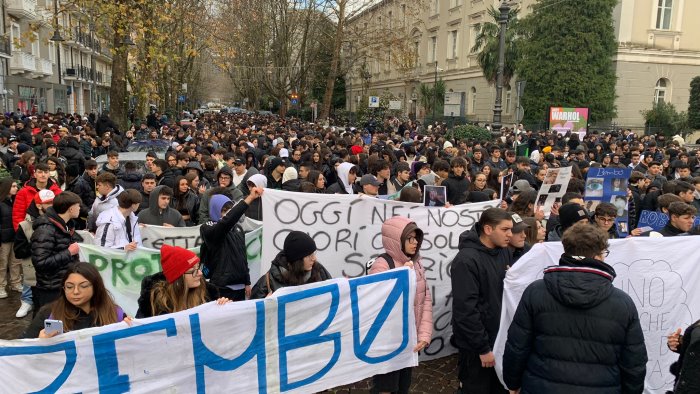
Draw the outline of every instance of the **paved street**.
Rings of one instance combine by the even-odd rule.
[[[420,394],[435,394],[439,393],[452,394],[457,388],[456,369],[456,356],[451,356],[444,358],[423,363],[414,371],[411,393]],[[22,319],[15,318],[15,314],[20,305],[19,293],[11,291],[8,298],[0,300],[0,339],[15,339],[27,327],[31,320],[31,315]],[[341,394],[360,394],[369,393],[369,380],[364,380],[351,385],[333,389],[326,392]]]

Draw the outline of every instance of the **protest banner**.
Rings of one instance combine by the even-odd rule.
[[[634,238],[610,240],[610,255],[605,259],[617,272],[613,285],[629,294],[636,306],[644,336],[649,360],[646,367],[645,394],[662,394],[673,387],[674,376],[669,372],[669,367],[679,356],[666,348],[667,336],[678,328],[684,329],[700,317],[700,290],[692,285],[700,282],[700,272],[697,268],[700,252],[695,246],[700,237],[682,237],[660,238],[632,237]],[[500,328],[495,347],[497,373],[502,376],[502,361],[508,330],[523,292],[530,283],[543,277],[543,271],[546,267],[558,264],[563,248],[561,243],[548,242],[536,245],[506,272]]]
[[[622,238],[627,236],[629,232],[628,223],[629,223],[628,210],[628,182],[632,169],[630,168],[590,168],[587,174],[586,184],[584,198],[586,208],[591,214],[600,202],[608,202],[614,204],[617,209],[617,216],[615,219],[615,227],[618,237]]]
[[[80,243],[80,260],[95,265],[103,278],[106,287],[114,297],[117,302],[129,315],[134,316],[138,307],[137,303],[143,278],[161,271],[159,250],[152,248],[139,248],[132,252],[95,246],[90,241],[91,233],[83,234],[85,243]],[[255,280],[261,276],[260,260],[262,253],[262,226],[245,234],[249,270],[251,280]],[[159,245],[166,241],[169,245],[173,241],[181,246],[185,244],[191,245],[193,238],[186,235],[192,231],[187,228],[171,228],[159,227],[160,235],[152,238]],[[188,248],[199,255],[199,246]],[[153,242],[149,242],[149,246],[153,246]],[[196,227],[198,233],[200,227]],[[178,230],[183,230],[179,234]]]
[[[265,227],[263,234],[263,253],[261,266],[263,274],[269,269],[271,261],[281,249],[288,233],[294,230],[306,232],[313,238],[317,246],[317,258],[334,277],[356,277],[365,275],[365,263],[383,252],[381,226],[385,220],[398,215],[407,217],[414,221],[424,233],[424,238],[420,251],[423,266],[434,303],[433,311],[434,329],[432,344],[424,351],[423,359],[438,358],[452,353],[456,350],[448,343],[452,332],[451,321],[451,297],[450,264],[458,251],[460,234],[469,229],[476,223],[484,210],[499,205],[498,200],[480,203],[459,205],[451,208],[430,208],[418,203],[408,203],[384,200],[354,195],[334,195],[304,194],[267,189],[262,198]]]
[[[585,136],[588,129],[589,108],[574,108],[550,107],[549,126],[550,130],[553,130],[560,134],[565,134],[569,132],[580,134],[579,135],[581,142]]]
[[[545,176],[543,183],[538,192],[535,209],[543,211],[546,219],[551,215],[552,207],[556,204],[557,206],[561,205],[562,199],[567,190],[571,177],[571,167],[563,167],[559,168],[549,168]]]
[[[135,320],[132,327],[123,322],[107,326],[69,332],[49,339],[0,341],[0,368],[3,372],[0,389],[4,393],[48,392],[157,393],[220,393],[227,392],[250,393],[312,393],[347,384],[375,375],[417,365],[415,321],[413,303],[416,286],[414,271],[406,268],[350,280],[338,279],[296,287],[283,288],[267,299],[220,304],[210,303],[177,313]]]
[[[640,217],[637,226],[639,228],[650,227],[653,231],[658,231],[664,228],[668,222],[669,218],[667,214],[661,212],[645,210],[640,213]],[[700,226],[700,216],[697,216],[694,222],[693,227]]]

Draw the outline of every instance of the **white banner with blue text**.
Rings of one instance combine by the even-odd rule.
[[[700,318],[700,293],[697,286],[700,281],[700,270],[698,266],[700,251],[697,246],[700,241],[700,236],[683,236],[668,238],[652,238],[638,237],[610,240],[610,254],[604,260],[613,267],[617,275],[612,284],[627,293],[636,306],[644,335],[648,358],[646,369],[645,394],[661,394],[673,388],[674,377],[669,371],[669,367],[679,356],[667,348],[667,336],[678,328],[684,329]],[[508,270],[505,280],[500,329],[495,346],[496,368],[500,377],[502,372],[502,359],[507,338],[507,333],[521,297],[527,286],[536,280],[543,278],[543,271],[547,266],[558,265],[563,249],[561,242],[551,242],[536,245]]]
[[[2,393],[48,392],[155,393],[312,393],[354,382],[374,375],[418,365],[417,354],[413,352],[416,342],[414,311],[415,273],[406,268],[354,279],[338,279],[297,287],[279,289],[272,297],[261,300],[237,302],[220,305],[212,303],[178,313],[134,321],[132,328],[123,322],[107,326],[70,332],[48,339],[0,341],[0,368],[3,372],[0,387]]]
[[[264,226],[262,240],[263,249],[261,263],[261,273],[268,271],[272,260],[281,249],[288,233],[294,230],[306,232],[313,238],[317,246],[317,258],[334,277],[356,277],[365,275],[365,266],[368,261],[384,252],[382,244],[381,227],[384,221],[394,216],[403,216],[412,219],[425,234],[420,253],[433,300],[433,316],[434,326],[432,342],[421,354],[421,359],[431,359],[448,355],[456,351],[449,341],[452,333],[451,320],[451,293],[450,264],[458,251],[460,235],[475,224],[483,211],[500,203],[496,201],[460,205],[449,208],[427,207],[422,204],[385,200],[355,195],[332,195],[297,193],[266,189],[263,195],[263,208]]]

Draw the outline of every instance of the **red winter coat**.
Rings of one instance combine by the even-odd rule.
[[[409,219],[404,217],[396,216],[384,222],[382,226],[382,243],[385,250],[393,260],[396,268],[403,267],[406,262],[413,261],[416,278],[416,294],[414,300],[414,308],[417,333],[417,341],[426,341],[429,345],[431,341],[433,327],[432,304],[432,298],[431,293],[427,286],[424,270],[420,262],[419,256],[412,259],[404,254],[401,241],[401,235],[409,224],[417,229],[414,223]],[[373,264],[369,272],[371,274],[387,271],[390,267],[384,258],[378,257]],[[420,234],[417,238],[422,239],[422,232],[418,230]]]
[[[36,186],[36,179],[33,178],[26,182],[23,188],[18,191],[15,200],[13,207],[12,216],[14,230],[17,231],[19,224],[25,220],[27,210],[39,191]],[[53,191],[55,195],[61,194],[62,189],[49,178],[46,189]]]

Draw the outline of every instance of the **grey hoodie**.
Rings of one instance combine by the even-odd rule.
[[[165,222],[176,227],[185,227],[185,223],[180,213],[175,209],[169,206],[165,210],[161,210],[158,206],[158,200],[160,192],[164,186],[158,186],[149,194],[149,207],[141,211],[138,215],[139,223],[149,225],[155,225],[162,226]]]

